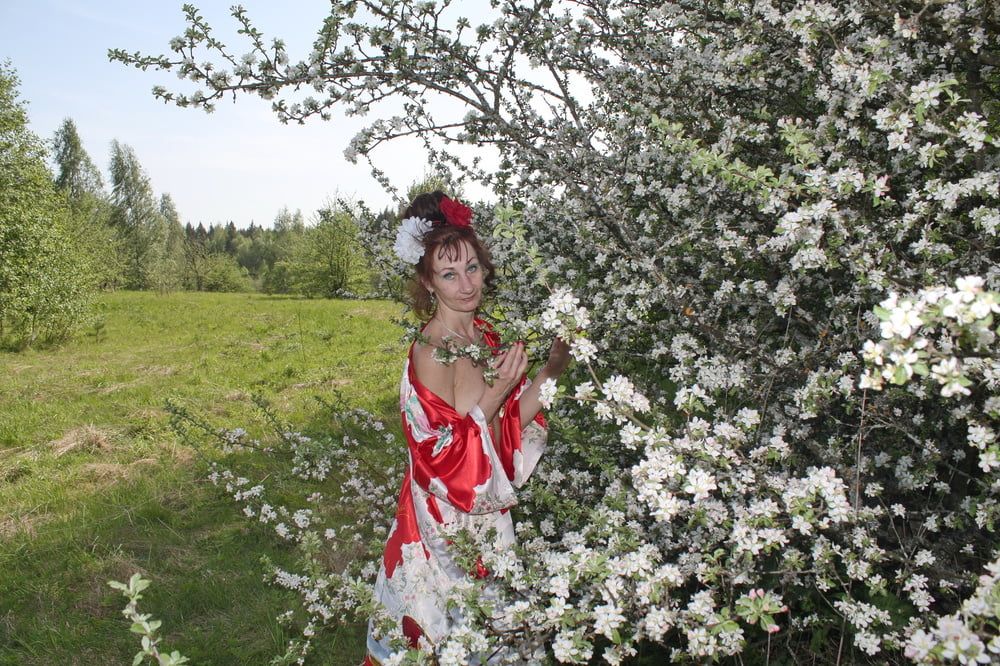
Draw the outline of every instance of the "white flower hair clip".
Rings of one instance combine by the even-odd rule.
[[[431,221],[418,217],[411,217],[403,220],[397,233],[394,244],[394,251],[401,260],[407,263],[416,265],[424,253],[423,237],[432,227]]]

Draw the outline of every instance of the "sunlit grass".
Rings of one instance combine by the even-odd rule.
[[[283,650],[290,633],[273,619],[289,597],[262,581],[261,554],[280,562],[289,553],[262,536],[204,479],[215,450],[199,450],[177,440],[163,406],[167,397],[197,412],[219,426],[252,428],[261,420],[249,397],[256,392],[266,397],[281,416],[300,428],[322,431],[328,417],[316,396],[329,400],[338,392],[354,404],[395,420],[398,372],[404,352],[399,329],[390,322],[399,307],[380,301],[312,301],[247,294],[180,294],[116,293],[101,297],[104,325],[58,349],[0,355],[0,664],[130,664],[138,641],[119,612],[125,600],[105,583],[110,579],[126,580],[136,570],[153,581],[141,608],[163,622],[164,645],[188,655],[195,664],[262,664]],[[321,643],[318,664],[358,663],[363,655],[361,627],[349,627]],[[267,475],[266,462],[258,462],[261,476]]]

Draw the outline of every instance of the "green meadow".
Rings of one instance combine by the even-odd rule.
[[[100,296],[97,322],[73,341],[52,349],[0,354],[0,665],[128,664],[139,646],[120,611],[126,600],[106,583],[139,572],[153,581],[139,608],[162,622],[163,647],[184,653],[195,664],[266,664],[298,631],[279,624],[274,617],[290,604],[290,595],[263,582],[262,554],[280,563],[290,552],[248,521],[206,478],[210,462],[222,455],[211,445],[182,442],[171,428],[164,401],[171,399],[219,427],[261,430],[265,427],[251,396],[263,395],[281,417],[303,431],[323,431],[330,413],[318,399],[333,400],[336,394],[395,423],[398,375],[405,350],[400,342],[401,330],[391,322],[401,309],[383,301],[326,301],[244,294],[116,292]],[[358,664],[363,657],[363,627],[349,625],[324,636],[317,644],[315,664]],[[267,460],[255,460],[255,479],[268,478]]]

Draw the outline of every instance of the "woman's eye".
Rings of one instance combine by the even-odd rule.
[[[454,273],[448,272],[442,276],[444,279],[449,280],[453,279],[455,275]]]
[[[479,266],[477,264],[473,264],[469,266],[467,270],[470,272],[475,272],[478,270]]]

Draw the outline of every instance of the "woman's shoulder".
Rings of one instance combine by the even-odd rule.
[[[453,364],[447,365],[437,361],[434,357],[436,347],[432,339],[427,342],[414,341],[411,353],[411,364],[419,382],[431,391],[445,399],[450,403],[453,403],[455,368]]]

